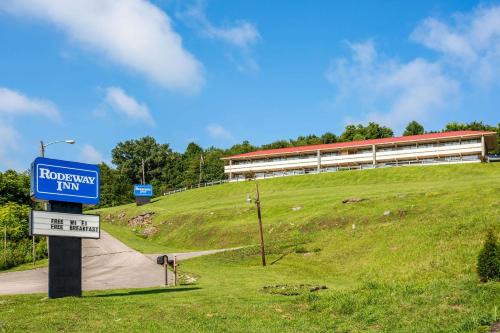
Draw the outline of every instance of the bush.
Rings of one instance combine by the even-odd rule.
[[[481,281],[485,282],[489,280],[500,280],[500,249],[493,231],[490,230],[487,235],[484,245],[478,257],[477,270],[479,276]]]

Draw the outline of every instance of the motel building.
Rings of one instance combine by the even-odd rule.
[[[329,172],[354,169],[364,169],[395,166],[440,164],[463,163],[470,163],[486,161],[488,152],[497,148],[497,133],[485,131],[455,131],[449,132],[417,135],[336,143],[263,150],[236,155],[223,158],[226,164],[224,170],[230,181],[237,181],[314,173]]]

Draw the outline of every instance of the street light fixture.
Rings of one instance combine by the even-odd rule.
[[[43,141],[40,141],[40,153],[41,157],[44,157],[45,153],[45,148],[50,145],[60,143],[76,144],[76,141],[72,139],[66,139],[68,140],[63,140],[51,142],[46,144],[45,145]]]

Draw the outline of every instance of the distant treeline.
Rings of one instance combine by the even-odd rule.
[[[150,136],[118,143],[112,151],[112,161],[113,167],[104,163],[100,164],[101,174],[101,201],[100,206],[105,207],[118,205],[133,201],[132,190],[133,184],[141,183],[142,173],[142,163],[144,159],[146,183],[152,183],[156,195],[175,189],[213,181],[224,179],[224,162],[219,158],[264,149],[270,149],[317,144],[321,144],[390,137],[394,136],[393,129],[371,122],[367,126],[359,125],[348,125],[340,135],[329,132],[319,136],[313,134],[305,136],[300,136],[295,139],[281,140],[259,146],[254,146],[248,141],[236,144],[227,149],[212,147],[204,149],[195,143],[190,143],[183,153],[173,151],[168,144],[158,142]],[[18,183],[21,188],[16,189],[12,183],[4,184],[0,176],[0,205],[3,201],[26,202],[30,192],[25,188],[29,185],[28,174],[17,174],[21,178]],[[463,130],[485,130],[498,132],[500,138],[500,122],[496,127],[475,121],[470,123],[458,123],[454,122],[447,124],[441,132]],[[413,135],[427,133],[422,125],[414,120],[407,125],[403,135]],[[7,171],[11,176],[13,171]]]

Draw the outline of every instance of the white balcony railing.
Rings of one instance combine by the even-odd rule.
[[[382,151],[376,151],[376,163],[381,162],[430,158],[444,156],[458,156],[476,154],[481,154],[481,143],[472,143],[470,144],[460,144],[419,148],[387,150],[387,147]],[[256,173],[266,171],[309,169],[313,169],[318,167],[318,158],[309,156],[305,158],[295,157],[283,158],[277,161],[254,161],[247,163],[240,162],[239,164],[225,166],[224,171],[227,173],[240,174],[250,172]],[[321,156],[321,166],[348,165],[373,163],[373,152],[366,153],[345,155]]]

